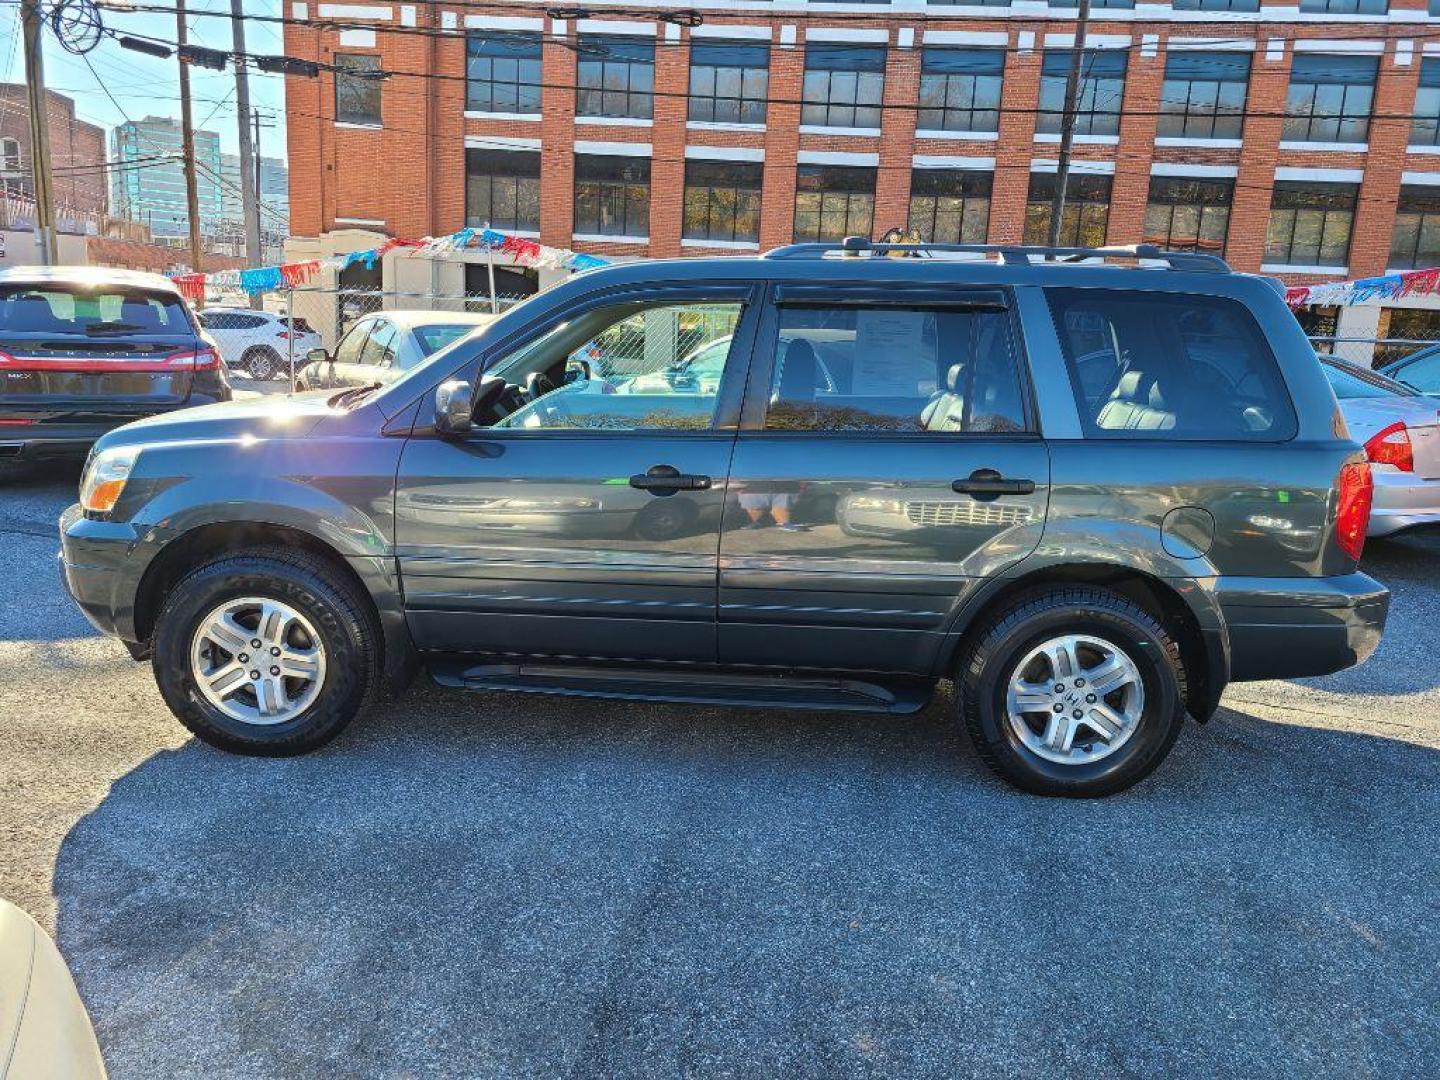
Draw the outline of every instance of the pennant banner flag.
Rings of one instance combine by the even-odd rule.
[[[1427,268],[1347,281],[1287,288],[1285,298],[1288,305],[1293,308],[1312,306],[1351,306],[1374,303],[1409,296],[1432,295],[1440,291],[1440,268]]]
[[[358,263],[370,269],[389,252],[402,248],[414,255],[434,257],[464,249],[475,248],[503,253],[521,264],[581,272],[607,265],[609,261],[601,257],[543,245],[531,238],[511,235],[490,228],[478,229],[467,227],[449,235],[419,239],[390,238],[378,247],[314,260],[248,269],[172,275],[171,279],[188,300],[203,302],[207,288],[239,290],[251,295],[309,284],[324,269],[343,270]]]

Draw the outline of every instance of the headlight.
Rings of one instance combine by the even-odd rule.
[[[80,504],[87,513],[108,514],[117,503],[140,452],[137,448],[116,448],[101,451],[92,455],[82,476],[80,487]]]

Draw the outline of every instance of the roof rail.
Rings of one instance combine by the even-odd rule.
[[[996,254],[1004,265],[1031,265],[1032,258],[1077,262],[1092,258],[1122,257],[1166,262],[1172,270],[1230,272],[1229,264],[1217,256],[1203,253],[1173,252],[1148,244],[1092,248],[1013,245],[923,243],[873,243],[862,236],[850,236],[839,242],[799,243],[772,249],[762,257],[769,259],[795,259],[820,258],[835,251],[850,257],[900,255],[924,256],[934,253]]]

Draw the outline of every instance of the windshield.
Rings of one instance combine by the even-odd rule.
[[[473,324],[458,324],[456,325],[440,325],[416,327],[414,333],[425,356],[429,356],[465,336],[478,328]]]
[[[52,284],[0,287],[0,327],[9,332],[42,334],[102,336],[112,334],[190,333],[192,329],[184,303],[176,296],[123,287]]]
[[[1371,371],[1330,360],[1322,360],[1322,368],[1337,398],[1341,399],[1378,398],[1393,396],[1413,397],[1418,395],[1416,391],[1392,379]]]

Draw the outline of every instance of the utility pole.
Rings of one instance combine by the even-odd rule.
[[[188,65],[183,55],[188,42],[186,0],[176,0],[176,11],[179,70],[179,85],[181,100],[182,144],[183,167],[185,180],[191,257],[191,271],[202,272],[202,253],[196,173],[195,148]]]
[[[44,83],[42,43],[42,21],[38,0],[22,0],[21,9],[29,117],[31,173],[35,207],[35,232],[41,264],[48,266],[55,265],[59,260],[55,227],[48,120],[48,104]]]
[[[1092,0],[1079,0],[1075,39],[1066,84],[1058,158],[1055,194],[1052,200],[1048,239],[1049,246],[1058,247],[1069,178],[1074,131],[1081,80],[1081,71]]]
[[[259,164],[251,139],[251,113],[246,60],[242,0],[231,0],[231,15],[236,87],[236,106],[237,110],[240,158],[240,182],[245,230],[245,245],[247,264],[252,267],[259,266],[262,260],[258,202],[259,196],[258,186]],[[257,294],[251,297],[251,307],[258,309],[263,305],[263,298]],[[252,174],[257,178],[253,188],[249,181]]]

